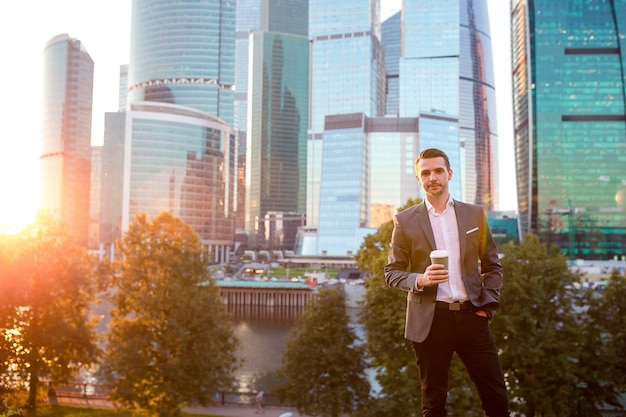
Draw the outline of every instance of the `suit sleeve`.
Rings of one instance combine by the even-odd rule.
[[[499,303],[499,299],[503,281],[503,269],[499,260],[498,251],[490,229],[488,225],[485,213],[481,210],[482,216],[483,232],[481,238],[480,250],[479,254],[480,262],[480,272],[483,283],[483,289],[487,294],[487,298],[494,301],[484,307],[493,313],[497,308]]]
[[[386,284],[390,287],[400,289],[409,292],[416,292],[415,288],[415,284],[418,274],[411,272],[407,272],[411,265],[411,246],[396,215],[394,217],[394,227],[391,239],[388,257],[388,262],[384,267]]]

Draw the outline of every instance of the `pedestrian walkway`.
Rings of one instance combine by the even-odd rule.
[[[203,414],[224,417],[256,417],[260,416],[271,417],[280,417],[291,412],[293,417],[308,417],[298,413],[295,409],[287,407],[270,406],[266,406],[263,414],[257,414],[255,405],[217,405],[205,407],[189,407],[183,411],[196,414]],[[80,397],[56,397],[57,404],[83,406],[101,408],[112,408],[111,404],[108,400]]]

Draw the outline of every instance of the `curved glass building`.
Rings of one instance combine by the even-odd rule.
[[[233,121],[235,62],[235,1],[219,0],[194,1],[184,0],[173,2],[169,0],[134,0],[132,12],[131,55],[128,78],[129,102],[148,101],[184,105],[218,116],[232,126]]]
[[[138,213],[144,212],[150,219],[162,211],[168,211],[188,223],[199,236],[216,262],[228,261],[228,249],[234,242],[234,222],[237,200],[237,147],[233,127],[235,48],[235,2],[231,0],[133,0],[130,60],[127,77],[122,72],[119,85],[127,88],[127,94],[122,90],[120,97],[126,96],[125,112],[106,114],[105,133],[102,155],[102,207],[100,215],[102,243],[108,246],[125,231]]]
[[[131,104],[131,110],[126,112],[125,123],[126,138],[123,165],[122,230],[128,230],[128,223],[142,211],[152,218],[162,211],[168,211],[185,221],[195,230],[207,247],[222,247],[232,243],[234,230],[233,208],[234,204],[234,185],[236,181],[236,143],[233,129],[220,119],[196,110],[168,104],[144,102]]]
[[[493,210],[498,199],[497,124],[493,66],[487,0],[405,0],[403,4],[402,29],[403,38],[400,57],[400,94],[399,113],[401,117],[418,117],[423,114],[458,119],[458,143],[452,145],[459,149],[461,156],[461,171],[457,177],[462,183],[462,195],[453,195],[467,202],[482,205],[487,210]]]
[[[626,1],[571,0],[556,2],[549,0],[514,0],[512,10],[513,84],[515,141],[518,188],[519,217],[522,233],[535,232],[542,241],[557,244],[570,259],[605,259],[624,258],[626,253],[626,54]]]
[[[82,245],[86,246],[89,233],[89,210],[91,159],[91,131],[94,65],[93,61],[80,41],[64,34],[53,37],[45,46],[44,53],[43,108],[42,137],[40,163],[41,167],[41,186],[42,194],[41,207],[50,211],[77,240]]]

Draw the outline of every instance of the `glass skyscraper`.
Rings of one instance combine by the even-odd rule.
[[[519,218],[523,233],[534,232],[544,241],[557,244],[570,259],[610,259],[626,256],[626,74],[626,40],[624,35],[626,26],[626,1],[571,0],[556,2],[548,0],[514,0],[512,11],[513,81],[515,142],[518,183]]]
[[[457,177],[462,183],[462,194],[453,197],[483,206],[487,210],[492,210],[498,198],[497,132],[494,81],[487,0],[405,0],[403,4],[402,29],[403,37],[399,71],[400,83],[400,95],[399,112],[401,117],[416,117],[429,114],[458,119],[458,143],[462,164]],[[444,147],[443,137],[436,147]]]
[[[381,41],[380,12],[380,0],[310,0],[309,37],[311,45],[311,104],[308,136],[307,213],[307,226],[317,227],[320,198],[320,188],[322,157],[322,142],[324,131],[325,117],[331,115],[362,113],[369,117],[383,116],[384,110],[384,88],[385,78],[383,52]]]
[[[381,26],[381,39],[385,54],[385,68],[386,72],[385,81],[385,115],[399,115],[399,63],[402,43],[401,22],[402,12],[398,12],[383,22]]]
[[[42,192],[41,207],[49,211],[81,245],[87,247],[89,232],[89,211],[91,160],[91,129],[94,63],[81,42],[64,34],[53,37],[44,47],[44,81],[42,139],[40,160],[42,177],[41,188]]]
[[[127,138],[124,166],[124,182],[122,227],[126,231],[129,221],[142,212],[152,217],[163,211],[168,211],[189,223],[206,245],[225,245],[232,242],[234,232],[232,215],[235,174],[235,146],[234,131],[220,119],[199,111],[165,104],[144,102],[131,104],[131,110],[126,113],[126,130],[132,131],[130,143]]]
[[[292,245],[275,247],[276,239],[268,239],[265,217],[270,213],[272,218],[286,215],[299,217],[296,213],[304,214],[306,201],[306,132],[309,107],[309,59],[308,28],[309,0],[245,0],[237,5],[237,84],[236,107],[237,133],[240,144],[244,139],[246,180],[245,211],[244,225],[250,247],[293,250]],[[293,242],[294,237],[281,242]]]
[[[169,0],[134,0],[132,10],[131,61],[128,74],[129,102],[148,101],[175,104],[191,107],[219,117],[232,126],[234,109],[235,53],[235,1],[225,0],[207,0],[202,2],[186,0],[173,2]]]
[[[106,114],[102,165],[102,182],[101,239],[108,245],[123,233],[138,213],[143,212],[152,217],[162,211],[168,211],[185,221],[192,227],[217,262],[228,261],[228,249],[234,242],[234,218],[237,190],[236,142],[233,129],[235,40],[235,2],[227,0],[190,1],[134,0],[132,13],[131,54],[127,77],[123,66],[120,73],[120,89],[128,88],[125,112]],[[120,108],[125,93],[120,91]]]
[[[421,146],[426,147],[439,146],[449,155],[451,167],[454,172],[459,172],[461,164],[458,142],[458,120],[439,116],[424,116],[420,118],[370,118],[361,113],[343,115],[327,116],[325,125],[320,198],[319,221],[316,238],[310,233],[302,233],[300,247],[303,255],[349,256],[356,254],[365,236],[392,219],[399,207],[420,196],[421,191],[415,176],[414,159]],[[450,194],[459,195],[461,187],[460,181],[454,181],[450,183]]]
[[[250,68],[254,69],[250,74],[248,86],[248,119],[246,157],[246,230],[250,247],[263,246],[265,233],[263,219],[268,212],[304,213],[306,201],[306,132],[308,116],[309,70],[309,45],[307,37],[303,36],[272,32],[257,31],[251,33],[250,42],[251,57]]]

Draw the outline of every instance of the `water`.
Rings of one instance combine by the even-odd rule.
[[[285,307],[253,306],[240,306],[229,309],[233,316],[233,326],[234,334],[240,343],[237,353],[237,358],[243,362],[234,375],[240,392],[249,392],[261,390],[269,391],[275,379],[273,374],[281,365],[281,353],[286,347],[286,343],[291,330],[295,323],[298,315],[302,310],[301,308]]]
[[[240,392],[251,392],[262,390],[271,392],[272,385],[275,381],[274,372],[280,368],[281,364],[282,353],[285,349],[287,340],[299,314],[302,310],[301,308],[256,306],[240,306],[235,308],[231,307],[229,311],[233,314],[233,321],[234,333],[240,342],[237,356],[243,363],[237,371],[235,377]],[[359,308],[347,308],[346,311],[357,336],[364,342],[364,330],[358,320]]]

